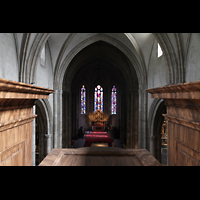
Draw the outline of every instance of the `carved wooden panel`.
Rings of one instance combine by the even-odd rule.
[[[26,140],[24,140],[19,143],[1,152],[0,157],[0,166],[9,166],[7,165],[21,166],[25,165],[25,158],[24,160],[25,154],[25,146]]]
[[[31,165],[32,161],[32,120],[38,115],[33,115],[33,106],[35,101],[39,98],[48,98],[48,95],[54,91],[52,90],[43,88],[23,83],[21,83],[4,79],[0,79],[0,166],[24,166]]]
[[[193,165],[198,166],[200,165],[200,81],[188,83],[173,85],[157,88],[147,90],[153,98],[163,98],[167,107],[167,114],[164,114],[164,116],[168,122],[168,165],[177,166],[189,166]]]

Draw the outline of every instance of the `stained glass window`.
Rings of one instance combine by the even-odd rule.
[[[94,112],[97,110],[101,110],[103,113],[103,89],[99,84],[96,88],[95,86],[94,97]]]
[[[116,114],[117,106],[117,90],[115,86],[113,86],[111,93],[111,114]]]
[[[81,114],[86,114],[86,89],[84,85],[83,85],[81,89]]]

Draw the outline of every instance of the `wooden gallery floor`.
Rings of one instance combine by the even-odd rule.
[[[71,149],[53,149],[48,155],[40,164],[39,166],[160,166],[161,164],[145,149],[126,149],[110,147],[83,147],[85,148]]]

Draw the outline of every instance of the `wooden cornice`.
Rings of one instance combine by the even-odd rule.
[[[18,99],[43,99],[48,98],[48,96],[51,92],[52,94],[54,90],[46,88],[40,87],[34,85],[18,82],[0,78],[0,99],[13,99],[11,98]]]
[[[196,81],[196,82],[183,83],[179,84],[166,86],[162,87],[156,88],[147,89],[146,91],[150,93],[152,98],[156,98],[171,99],[200,99],[200,81]]]

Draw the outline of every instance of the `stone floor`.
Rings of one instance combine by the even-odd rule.
[[[167,164],[167,153],[161,153],[161,165],[162,163],[165,167]]]

